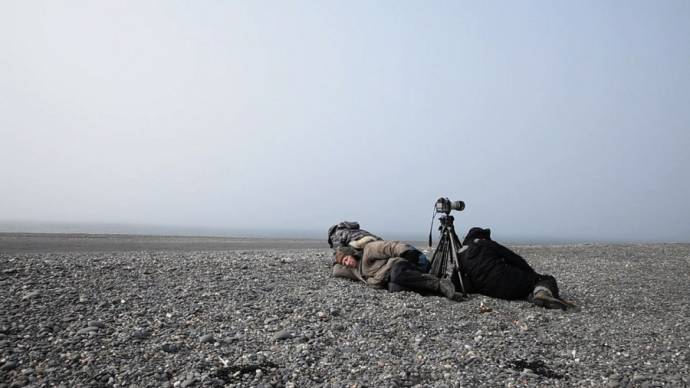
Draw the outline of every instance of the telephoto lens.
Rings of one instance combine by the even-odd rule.
[[[454,210],[461,211],[465,209],[465,203],[462,201],[455,201],[451,202],[451,209]]]
[[[442,213],[449,214],[453,210],[462,211],[465,207],[465,203],[462,201],[451,201],[447,198],[443,197],[438,199],[435,205],[435,208],[438,213]]]

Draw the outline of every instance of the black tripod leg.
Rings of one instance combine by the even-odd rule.
[[[438,277],[443,277],[446,271],[447,266],[448,262],[447,251],[447,245],[448,241],[443,232],[439,240],[435,251],[432,257],[432,267],[430,273]]]
[[[466,291],[462,278],[461,273],[461,268],[459,260],[457,254],[457,250],[456,241],[457,237],[453,231],[451,231],[452,235],[450,239],[451,250],[452,254],[453,262],[455,268],[458,274],[458,277],[462,292],[464,297],[468,297]]]

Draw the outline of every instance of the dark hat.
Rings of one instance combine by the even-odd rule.
[[[463,245],[467,245],[470,242],[477,238],[491,240],[490,234],[491,232],[489,228],[473,227],[468,232],[463,242]]]

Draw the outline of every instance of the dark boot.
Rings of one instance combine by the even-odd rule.
[[[566,310],[572,305],[560,299],[553,296],[550,291],[542,288],[542,289],[535,291],[533,295],[532,300],[535,305],[549,309],[557,309]]]
[[[426,286],[428,290],[441,295],[449,299],[458,301],[462,299],[462,294],[457,292],[456,291],[455,286],[450,279],[446,278],[437,278],[436,276],[429,274],[424,274],[422,275],[425,279]]]
[[[455,287],[451,280],[447,278],[443,278],[438,280],[438,292],[447,298],[452,300],[456,300],[461,295],[458,293],[456,293]]]

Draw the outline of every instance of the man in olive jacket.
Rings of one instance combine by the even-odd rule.
[[[417,265],[421,252],[412,246],[396,241],[372,241],[365,245],[362,252],[350,246],[338,247],[335,253],[335,263],[333,269],[333,276],[342,277],[363,281],[369,286],[375,288],[387,288],[390,292],[405,291],[413,291],[422,294],[439,294],[451,299],[459,299],[461,294],[456,294],[454,284],[448,279],[440,279],[433,275],[426,273]]]

